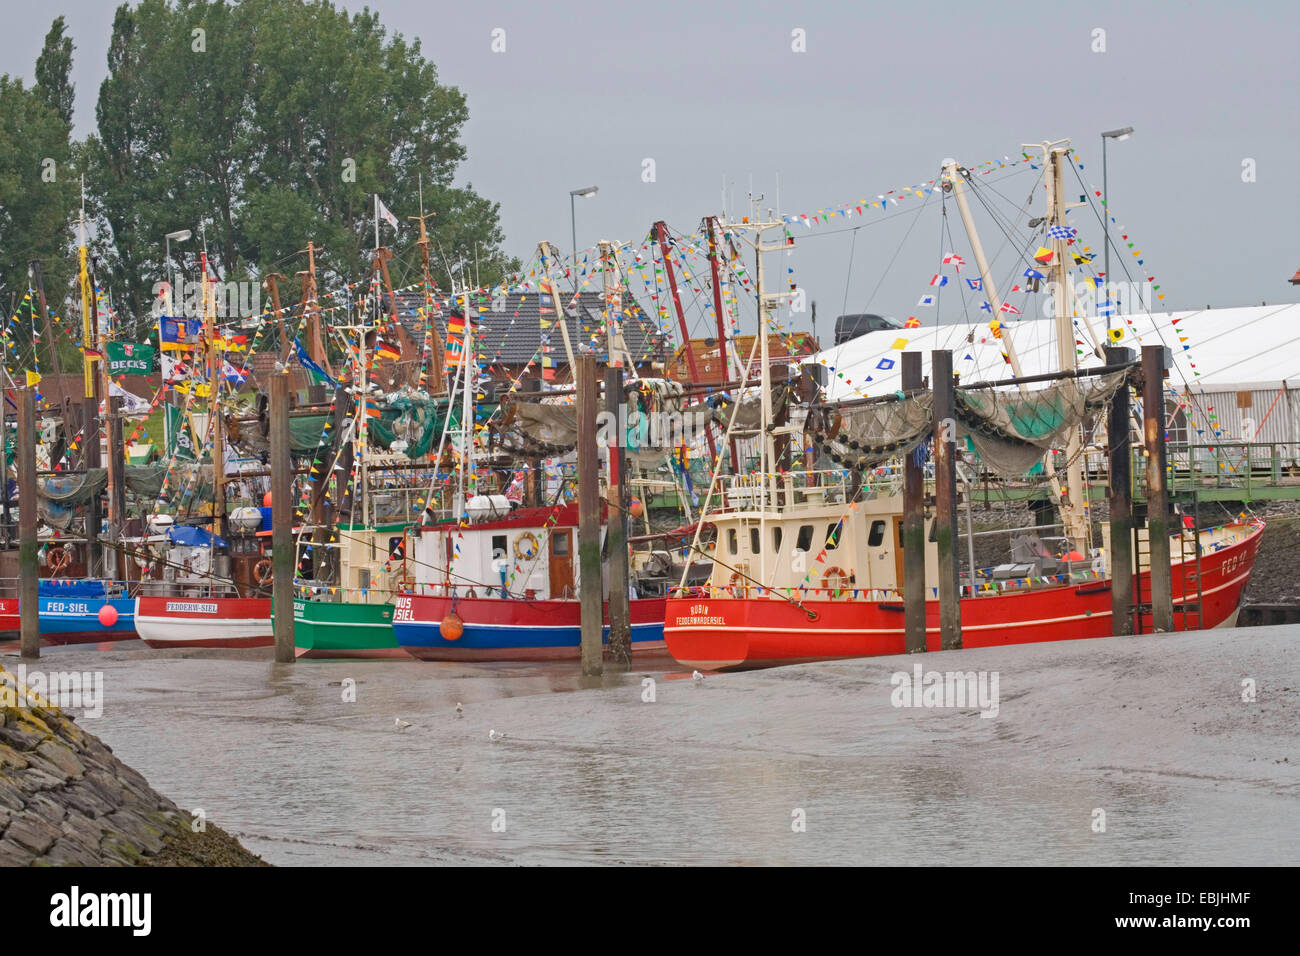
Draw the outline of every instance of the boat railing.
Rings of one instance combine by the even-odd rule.
[[[57,597],[60,588],[67,588],[70,593],[78,584],[82,584],[89,580],[103,585],[105,594],[101,595],[93,595],[94,598],[102,597],[114,599],[119,599],[132,596],[134,589],[141,582],[134,580],[121,580],[97,578],[60,578],[40,577],[38,586],[41,597]],[[0,578],[0,598],[16,598],[20,596],[21,579],[17,578]],[[76,597],[88,597],[88,595],[72,595]]]
[[[850,490],[850,474],[847,470],[793,471],[775,476],[756,473],[729,476],[724,490],[726,509],[742,510],[766,508],[783,509],[798,505],[841,504],[846,503]]]
[[[190,584],[161,580],[146,580],[137,582],[139,596],[154,597],[228,598],[240,597],[236,588],[230,583],[204,584]]]
[[[818,600],[849,600],[899,602],[904,599],[902,588],[861,587],[849,586],[838,588],[803,586],[790,587],[764,586],[752,583],[729,585],[706,585],[668,588],[668,596],[682,599],[770,598],[783,601]],[[968,575],[963,575],[961,597],[976,599],[1008,593],[1091,583],[1105,579],[1105,572],[1089,566],[1043,576],[1029,576],[1018,578],[977,580],[973,589]]]

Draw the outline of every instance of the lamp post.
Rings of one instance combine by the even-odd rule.
[[[575,202],[577,197],[589,198],[595,196],[598,191],[598,186],[590,186],[570,191],[571,203],[571,224],[573,248],[573,274],[574,290],[576,294],[578,290],[577,263],[576,222]]]
[[[1109,225],[1110,219],[1106,148],[1108,139],[1120,141],[1128,139],[1134,131],[1132,126],[1102,132],[1103,160],[1103,188],[1104,206],[1103,210],[1104,234],[1104,264],[1107,313],[1106,318],[1106,328],[1109,333],[1112,321],[1111,284],[1111,277],[1109,263],[1110,246],[1109,239]]]
[[[166,257],[165,266],[168,284],[168,305],[169,311],[174,318],[174,285],[170,257],[170,241],[182,242],[189,240],[193,233],[189,230],[178,230],[165,234]]]

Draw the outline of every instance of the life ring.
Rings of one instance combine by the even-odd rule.
[[[740,571],[734,571],[730,577],[728,583],[728,588],[734,597],[739,597],[744,596],[748,588],[746,576]]]
[[[69,545],[64,545],[63,547],[52,552],[49,559],[49,565],[52,577],[56,577],[73,562],[73,554]]]
[[[526,531],[516,538],[513,548],[516,559],[523,560],[531,560],[540,554],[540,542],[536,534],[531,531]],[[530,550],[525,552],[522,547],[526,540],[530,545]]]
[[[264,586],[273,580],[273,571],[271,559],[263,558],[257,562],[253,570],[253,576],[256,583],[260,586]]]
[[[821,579],[821,583],[822,589],[828,591],[843,590],[850,582],[850,575],[841,568],[837,566],[831,566],[826,570]],[[832,584],[832,580],[838,580],[839,583]]]

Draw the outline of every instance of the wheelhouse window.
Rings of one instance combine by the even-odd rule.
[[[885,536],[886,526],[886,522],[882,520],[877,520],[872,523],[869,534],[868,541],[869,547],[879,547],[883,542]]]
[[[774,553],[779,553],[781,547],[783,535],[783,528],[779,525],[773,528],[773,549]]]
[[[728,545],[728,550],[731,555],[737,555],[739,550],[738,545],[738,537],[736,529],[730,528],[727,533]]]
[[[761,544],[760,529],[757,527],[750,527],[750,549],[752,554],[759,554],[761,551]]]
[[[843,522],[841,521],[828,526],[825,547],[828,550],[835,550],[839,545],[843,529]]]
[[[814,529],[813,525],[802,525],[799,529],[797,536],[796,545],[797,549],[806,553],[811,549],[813,539]]]

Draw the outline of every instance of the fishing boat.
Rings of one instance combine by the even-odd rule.
[[[426,350],[416,347],[398,317],[397,302],[388,271],[389,250],[379,245],[379,199],[375,197],[376,234],[369,308],[361,313],[359,324],[341,329],[349,335],[349,369],[341,377],[356,389],[336,389],[342,424],[319,454],[326,466],[311,480],[310,535],[298,534],[299,572],[293,609],[295,646],[300,658],[410,658],[395,640],[393,596],[407,572],[405,537],[413,516],[429,508],[435,492],[428,487],[437,467],[420,459],[441,459],[441,446],[431,456],[433,435],[445,436],[455,412],[443,391],[442,342],[432,318],[433,292],[426,218],[419,216],[425,299],[420,315],[426,325]],[[316,364],[327,367],[322,354]]]
[[[298,584],[293,609],[296,655],[307,658],[404,659],[410,657],[397,643],[394,632],[392,595],[403,567],[399,553],[406,529],[401,525],[390,525],[373,528],[343,524],[337,530],[340,541],[331,551],[331,560],[337,560],[339,572],[324,579],[309,578]]]
[[[158,557],[159,573],[154,580],[141,582],[135,609],[136,626],[141,638],[153,648],[202,647],[247,648],[273,644],[270,595],[271,565],[260,531],[267,516],[249,504],[227,514],[227,451],[229,432],[221,396],[230,376],[224,356],[229,345],[215,322],[216,304],[206,251],[200,257],[203,325],[199,345],[204,362],[196,362],[194,371],[203,373],[188,385],[196,392],[201,384],[209,396],[204,447],[210,455],[213,489],[211,513],[200,517],[208,527],[175,523],[175,517],[161,513],[149,519],[152,529],[166,533],[166,543]]]
[[[778,300],[763,289],[763,252],[762,234],[781,222],[758,222],[735,231],[754,233],[762,363],[761,461],[756,473],[718,481],[720,506],[704,520],[718,531],[714,568],[707,586],[680,586],[666,604],[665,641],[674,658],[687,667],[724,670],[905,652],[904,501],[891,460],[925,453],[936,416],[931,395],[920,389],[826,405],[808,414],[805,441],[840,468],[831,471],[776,469],[767,346],[768,308]],[[1085,266],[1091,258],[1073,246],[1077,232],[1066,219],[1064,176],[1069,142],[1042,143],[1047,212],[1029,223],[1044,242],[1024,273],[1031,283],[1048,278],[1054,291],[1052,329],[1057,368],[1046,388],[1029,390],[1010,337],[999,334],[1010,309],[998,295],[965,200],[966,176],[953,160],[946,160],[941,188],[957,202],[981,277],[968,285],[983,292],[992,341],[1013,374],[1011,381],[962,385],[956,394],[951,441],[962,443],[991,470],[1020,481],[1034,470],[1049,487],[1064,533],[1054,538],[1042,527],[1011,529],[1011,559],[991,568],[970,567],[958,583],[961,647],[977,647],[1098,637],[1126,632],[1126,623],[1112,620],[1110,525],[1094,530],[1083,480],[1084,425],[1101,413],[1117,390],[1130,387],[1126,370],[1107,365],[1102,336],[1073,299],[1068,263]],[[1205,529],[1192,516],[1150,521],[1151,534],[1177,528],[1168,538],[1174,630],[1232,626],[1260,544],[1264,522],[1248,518]],[[938,651],[942,629],[938,539],[954,540],[953,530],[940,530],[937,505],[926,512],[912,540],[924,547],[925,647]],[[1150,556],[1155,550],[1146,525],[1133,529],[1133,628],[1139,632],[1156,630]],[[937,358],[931,374],[951,375],[950,360],[942,372]],[[1100,367],[1081,367],[1095,357]],[[933,287],[948,281],[936,274]]]
[[[901,494],[887,492],[850,500],[842,472],[822,474],[818,484],[804,485],[791,475],[777,510],[752,508],[756,482],[736,483],[745,506],[709,515],[718,532],[718,559],[708,585],[680,590],[667,601],[664,633],[669,652],[680,664],[702,670],[737,669],[905,652]],[[960,611],[963,648],[1110,636],[1113,632],[1110,579],[1090,561],[1072,562],[1058,558],[1063,541],[1048,541],[1029,530],[1019,536],[1010,562],[964,588]],[[1264,522],[1250,519],[1198,531],[1187,529],[1171,538],[1175,629],[1233,626],[1258,548]],[[927,650],[940,650],[940,604],[934,597],[925,602]],[[933,516],[925,543],[927,596],[939,576]],[[1150,570],[1144,567],[1136,578],[1134,594],[1151,593]],[[1150,610],[1138,613],[1137,630],[1153,630]],[[1138,553],[1146,551],[1145,529],[1138,539]]]
[[[195,525],[167,527],[163,566],[159,579],[141,582],[134,609],[135,625],[141,639],[154,648],[215,647],[248,648],[273,644],[269,595],[270,562],[256,533],[263,516],[254,508],[232,511],[229,541]],[[155,525],[164,526],[169,516],[154,516]]]
[[[128,596],[125,583],[107,582],[102,580],[44,579],[38,583],[39,604],[39,632],[42,637],[53,644],[75,644],[136,639],[138,635],[134,622],[134,599]]]
[[[471,497],[467,506],[469,521],[426,525],[413,531],[413,585],[396,597],[393,626],[399,643],[411,656],[431,661],[545,661],[580,657],[581,579],[575,562],[578,515],[577,504],[512,509],[504,495]],[[664,652],[663,597],[630,598],[631,645],[634,656]],[[602,641],[609,643],[609,625],[605,623]],[[608,622],[608,602],[603,611]]]

